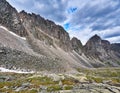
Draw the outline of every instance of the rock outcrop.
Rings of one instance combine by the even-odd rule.
[[[102,40],[98,35],[94,35],[94,36],[90,38],[84,47],[84,52],[87,57],[92,57],[90,58],[99,59],[103,64],[104,62],[106,66],[119,66],[120,62],[119,59],[120,61],[119,54],[120,53],[118,53],[120,47],[118,46],[120,45],[114,44],[110,44],[110,42],[106,40]],[[116,47],[118,50],[118,52],[117,50],[116,52]]]
[[[94,36],[90,38],[84,47],[84,50],[86,54],[90,56],[97,57],[102,53],[104,52],[104,53],[108,52],[106,51],[110,49],[110,45],[109,41],[103,40],[97,35],[94,35]]]
[[[75,37],[74,36],[71,40],[71,45],[73,50],[77,52],[77,53],[81,55],[82,54],[82,50],[83,46],[80,40],[79,40]]]
[[[49,20],[46,20],[39,15],[33,14],[35,13],[29,14],[24,11],[21,11],[19,14],[21,20],[23,25],[28,29],[26,30],[29,30],[34,36],[36,38],[40,40],[44,41],[48,44],[52,45],[53,43],[54,42],[60,47],[66,51],[70,51],[71,48],[70,43],[70,39],[69,34],[63,29],[64,28],[60,26],[55,24],[55,23]],[[52,37],[54,40],[53,42],[53,40],[48,37]],[[46,34],[48,35],[45,35]]]
[[[114,52],[119,52],[120,54],[120,43],[114,43],[116,44],[111,44],[111,50],[116,51]]]
[[[24,27],[21,22],[20,19],[19,15],[16,9],[11,6],[8,2],[5,1],[7,0],[0,0],[0,24],[6,27],[11,31],[12,31],[17,34],[21,36],[26,36],[27,34],[24,28]]]

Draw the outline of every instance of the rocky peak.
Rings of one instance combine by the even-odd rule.
[[[17,10],[10,5],[6,0],[0,0],[0,24],[8,28],[8,29],[21,36],[26,36],[27,33],[26,32],[22,24],[21,23],[20,18],[19,20],[19,16]]]
[[[94,35],[94,36],[90,38],[87,42],[85,46],[85,52],[88,48],[88,50],[94,49],[100,45],[101,45],[101,39],[98,35]]]
[[[71,45],[73,50],[80,54],[82,53],[82,48],[83,46],[80,40],[79,40],[75,37],[74,36],[71,40]]]
[[[97,42],[101,40],[101,38],[96,34],[88,40],[89,44],[91,42]]]
[[[101,39],[101,37],[96,34],[92,37],[91,38]]]
[[[46,42],[51,43],[49,44],[53,43],[53,42],[52,38],[53,39],[55,40],[56,38],[56,40],[55,43],[60,47],[66,51],[71,50],[70,38],[68,33],[66,32],[62,26],[58,25],[57,25],[53,22],[47,19],[47,20],[42,17],[39,15],[32,13],[32,14],[24,12],[26,11],[21,11],[19,14],[16,9],[11,6],[6,0],[0,0],[0,24],[6,27],[11,31],[12,31],[17,34],[21,36],[26,36],[27,34],[26,30],[24,29],[28,28],[26,29],[31,32],[35,38],[39,39]]]
[[[26,28],[27,25],[29,31],[32,33],[33,33],[33,34],[36,38],[41,40],[41,38],[42,38],[43,41],[43,39],[44,38],[45,41],[46,38],[43,37],[43,38],[42,37],[40,34],[41,34],[41,32],[46,34],[58,40],[57,45],[66,51],[71,50],[70,38],[68,33],[64,30],[64,28],[58,25],[57,25],[53,22],[47,19],[47,20],[43,18],[39,15],[33,14],[35,13],[30,14],[25,12],[26,11],[22,11],[19,13],[20,19],[21,19],[23,24]]]
[[[86,56],[93,59],[97,59],[108,65],[111,66],[118,66],[119,62],[120,62],[119,60],[120,56],[119,52],[120,53],[119,49],[120,51],[120,44],[110,44],[110,42],[106,40],[102,40],[99,36],[96,35],[94,36],[88,40],[88,41],[84,47],[84,52]],[[114,63],[117,62],[118,64]],[[95,66],[96,68],[96,65]]]
[[[106,40],[102,40],[100,36],[96,35],[95,35],[89,39],[85,46],[86,47],[89,49],[95,49],[101,47],[105,48],[110,46],[110,42]]]
[[[102,40],[101,37],[97,36],[99,35],[94,35],[94,36],[90,38],[84,47],[84,51],[86,55],[97,57],[101,56],[103,53],[106,54],[107,54],[107,53],[110,49],[110,42],[106,40]]]

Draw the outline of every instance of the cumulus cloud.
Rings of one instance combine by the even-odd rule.
[[[73,14],[67,23],[69,23],[71,25],[68,32],[70,33],[71,37],[74,36],[78,37],[82,42],[84,44],[86,43],[89,38],[95,34],[97,34],[101,36],[103,38],[111,41],[112,42],[120,42],[119,39],[117,39],[120,34],[118,25],[119,27],[120,25],[120,14],[119,16],[120,10],[120,1],[118,0],[96,0],[90,1],[92,0],[82,1],[82,6],[79,6],[79,7],[76,13]]]
[[[103,38],[109,40],[114,43],[115,42],[120,42],[120,13],[120,0],[6,0],[9,2],[15,7],[16,7],[18,11],[25,10],[28,12],[33,12],[39,14],[44,17],[48,19],[52,20],[58,24],[62,25],[69,33],[71,37],[75,36],[81,40],[83,44],[85,44],[89,38],[95,34],[97,34],[101,36]]]
[[[7,1],[14,7],[18,10],[17,11],[21,12],[19,11],[24,10],[30,13],[30,12],[34,12],[33,9],[33,5],[35,0],[5,0]]]
[[[86,29],[81,30],[83,31],[77,30],[79,31],[75,30],[70,30],[67,32],[71,33],[70,36],[73,37],[75,36],[80,39],[83,44],[85,44],[89,39],[91,37],[96,34],[99,34],[97,35],[101,36],[102,39],[105,39],[111,42],[112,43],[117,43],[115,42],[120,43],[120,26],[116,26],[118,27],[115,27],[108,29],[100,31],[98,30],[94,31],[93,32],[91,28],[87,27],[86,28]]]
[[[66,13],[66,9],[67,7],[68,1],[64,0],[8,0],[8,2],[10,2],[13,6],[17,8],[18,11],[25,10],[28,12],[33,12],[39,14],[44,17],[51,20],[55,21],[57,23],[61,23],[67,19]]]
[[[40,0],[35,2],[34,3],[34,7],[35,5],[34,10],[35,10],[40,14],[43,16],[44,16],[49,19],[56,21],[54,22],[59,22],[60,23],[67,19],[66,14],[66,10],[65,10],[67,6],[67,2],[62,0],[57,1],[59,0]]]

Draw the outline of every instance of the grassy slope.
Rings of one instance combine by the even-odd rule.
[[[78,71],[83,73],[86,74],[87,79],[90,81],[94,81],[98,83],[100,83],[106,81],[112,84],[115,84],[120,83],[120,68],[99,68],[97,69],[78,69]]]

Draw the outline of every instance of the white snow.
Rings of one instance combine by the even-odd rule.
[[[4,29],[5,31],[9,31],[8,32],[16,37],[20,38],[24,40],[26,40],[26,38],[24,37],[20,37],[20,36],[16,34],[11,31],[10,31],[5,27],[0,25],[0,28]]]
[[[24,74],[30,73],[34,73],[34,71],[27,72],[27,71],[14,70],[7,69],[3,67],[0,67],[0,72],[7,72],[20,73],[26,73]]]

